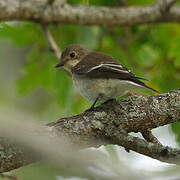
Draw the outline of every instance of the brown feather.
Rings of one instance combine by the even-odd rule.
[[[112,57],[101,53],[96,52],[92,52],[88,54],[76,65],[76,66],[72,68],[72,73],[74,73],[78,75],[81,75],[85,77],[92,78],[104,78],[109,79],[109,78],[122,80],[129,81],[133,82],[141,86],[149,89],[155,92],[157,92],[156,90],[148,86],[139,79],[143,79],[144,78],[137,77],[125,67],[117,61]],[[118,68],[110,68],[105,66],[99,67],[96,69],[90,70],[93,68],[100,65],[101,64],[110,64],[110,63],[114,65],[119,65],[118,70],[115,70]]]

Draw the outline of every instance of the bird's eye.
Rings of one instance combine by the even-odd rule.
[[[70,57],[73,58],[77,55],[75,54],[77,53],[73,52],[71,54],[70,52]]]

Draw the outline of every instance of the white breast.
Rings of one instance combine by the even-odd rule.
[[[117,79],[93,79],[85,78],[81,76],[73,75],[72,77],[75,86],[82,96],[83,96],[90,101],[95,101],[96,98],[101,95],[99,101],[105,101],[109,99],[116,98],[124,95],[127,94],[130,89],[138,88],[142,88],[142,86],[141,86],[129,81],[121,81]]]

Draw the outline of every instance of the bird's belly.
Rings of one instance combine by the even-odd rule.
[[[85,78],[78,76],[72,78],[75,86],[82,96],[83,96],[90,101],[96,101],[94,100],[98,97],[100,97],[98,101],[105,101],[109,99],[116,98],[122,96],[127,93],[130,88],[126,88],[128,87],[124,86],[124,83],[117,79],[93,79]]]

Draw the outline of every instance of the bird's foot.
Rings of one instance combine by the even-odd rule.
[[[84,112],[85,114],[91,112],[92,112],[96,109],[94,108],[96,107],[92,106],[91,107],[85,110]]]
[[[96,110],[95,109],[95,105],[97,102],[99,98],[98,96],[90,108],[85,111],[85,113],[88,112]]]
[[[86,110],[88,111],[94,111],[95,109],[95,104],[94,104],[88,109]]]

